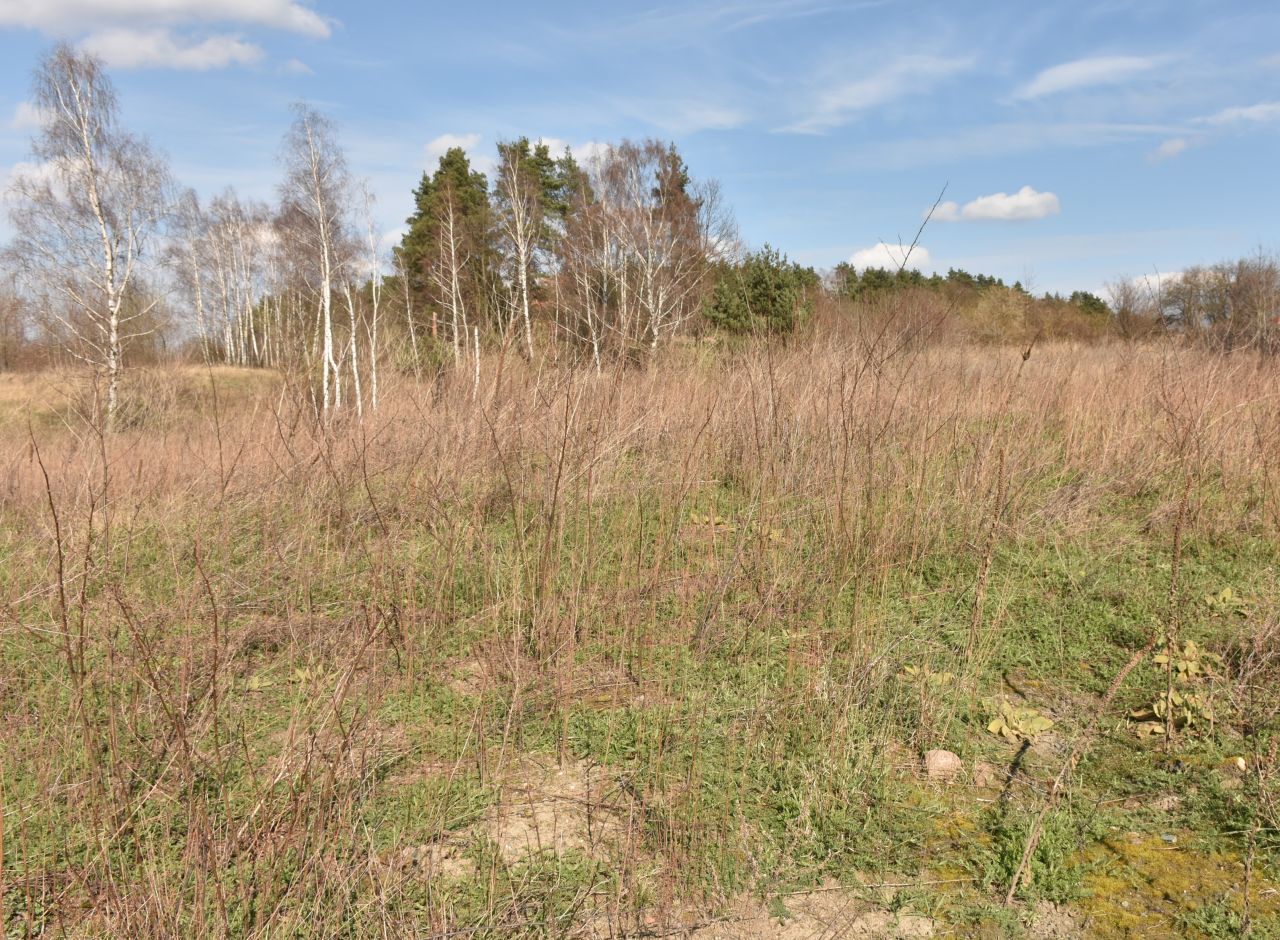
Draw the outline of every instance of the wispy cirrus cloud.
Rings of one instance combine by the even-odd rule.
[[[1265,101],[1250,105],[1229,106],[1211,114],[1192,118],[1185,133],[1165,140],[1148,155],[1149,162],[1156,163],[1176,158],[1192,146],[1203,145],[1230,133],[1247,131],[1252,128],[1271,124],[1280,123],[1280,101]]]
[[[1150,73],[1169,62],[1171,57],[1161,55],[1157,56],[1099,56],[1080,59],[1060,64],[1043,70],[1015,93],[1015,99],[1028,100],[1080,89],[1119,84]]]
[[[1011,194],[1000,192],[975,198],[962,206],[954,201],[942,202],[933,212],[933,220],[947,222],[970,221],[993,221],[1012,222],[1038,220],[1059,214],[1062,209],[1057,195],[1051,192],[1040,192],[1029,186],[1024,186],[1016,192]]]
[[[950,57],[922,54],[912,54],[899,57],[877,70],[854,80],[834,83],[818,95],[815,107],[803,118],[783,128],[783,132],[819,134],[848,123],[866,112],[908,96],[927,93],[944,81],[972,69],[976,61],[971,57]]]
[[[697,42],[707,37],[790,21],[802,20],[833,14],[845,16],[854,11],[891,5],[898,0],[764,0],[738,0],[732,3],[721,0],[704,0],[693,2],[680,2],[641,9],[605,23],[588,26],[575,25],[571,32],[575,41],[615,41],[629,43],[657,39],[667,44]]]
[[[671,134],[684,135],[709,130],[730,130],[741,126],[747,122],[747,114],[738,108],[711,98],[685,98],[674,96],[649,98],[613,98],[608,105],[612,111],[643,122]]]
[[[1026,153],[1099,147],[1139,142],[1185,134],[1188,126],[1175,123],[1106,122],[1007,122],[980,124],[942,133],[871,141],[848,152],[840,164],[846,168],[868,171],[939,165],[964,160],[985,160]]]
[[[1218,127],[1231,125],[1271,123],[1280,120],[1280,101],[1269,101],[1247,106],[1234,106],[1225,108],[1211,115],[1196,119],[1197,123]]]
[[[731,106],[697,101],[679,101],[668,104],[664,112],[654,118],[655,123],[674,131],[688,133],[700,130],[727,130],[741,126],[746,120],[746,115],[740,110]]]

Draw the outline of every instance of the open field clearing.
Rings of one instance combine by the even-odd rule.
[[[1056,1],[1013,12],[995,4],[732,0],[459,5],[341,0],[0,0],[0,470],[0,940],[874,940],[878,938],[1280,940],[1280,217],[1273,208],[1280,3]]]
[[[274,373],[223,369],[130,374],[151,395],[115,435],[92,434],[52,376],[4,377],[0,392],[0,578],[4,924],[7,937],[1012,937],[1280,937],[1280,788],[1276,724],[1280,703],[1280,373],[1255,353],[1215,354],[1167,343],[1011,348],[867,340],[849,326],[803,332],[789,342],[682,346],[651,366],[590,372],[485,354],[479,383],[460,369],[423,381],[388,375],[377,413],[325,428]]]

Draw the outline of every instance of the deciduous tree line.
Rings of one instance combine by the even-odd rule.
[[[1139,336],[1156,331],[1173,331],[1216,348],[1229,349],[1252,347],[1269,356],[1280,351],[1280,262],[1260,252],[1252,257],[1208,266],[1194,266],[1174,275],[1154,276],[1111,284],[1111,304],[1118,332],[1127,337]]]
[[[101,379],[103,425],[111,427],[119,410],[121,374],[129,354],[177,336],[204,361],[285,370],[297,377],[320,418],[377,407],[384,364],[420,375],[447,365],[478,370],[482,344],[501,344],[533,358],[554,350],[595,366],[646,361],[699,318],[730,332],[786,332],[811,308],[819,277],[770,249],[744,254],[716,184],[694,180],[676,146],[651,140],[597,148],[581,160],[526,137],[499,144],[492,180],[474,168],[462,148],[449,149],[422,177],[403,239],[389,247],[374,221],[373,195],[352,175],[332,121],[300,104],[281,145],[281,177],[274,205],[241,198],[231,189],[203,203],[193,191],[180,191],[158,151],[122,126],[112,82],[98,59],[61,44],[45,55],[34,76],[33,104],[42,121],[31,146],[34,161],[6,193],[13,230],[0,282],[0,367],[9,367],[35,332],[44,346],[90,365]],[[1173,331],[1228,347],[1250,345],[1269,352],[1280,346],[1280,267],[1263,256],[1238,263],[1190,270],[1153,293],[1127,281],[1113,287],[1111,306],[1089,293],[1033,299],[1021,286],[953,269],[945,276],[836,266],[825,289],[837,301],[873,305],[888,292],[933,291],[980,320],[1034,318],[1037,337],[1059,320],[1076,322],[1091,337]]]
[[[43,120],[33,142],[34,168],[19,176],[7,198],[15,236],[5,255],[14,276],[13,311],[20,300],[45,338],[99,371],[105,388],[104,419],[109,426],[119,408],[120,377],[130,343],[152,334],[163,320],[179,322],[183,337],[206,361],[287,369],[304,376],[319,415],[377,407],[380,370],[389,353],[395,367],[419,369],[476,358],[481,343],[505,342],[534,358],[547,343],[596,363],[649,357],[691,321],[737,241],[715,185],[694,181],[674,145],[650,141],[604,147],[582,162],[525,138],[500,144],[492,181],[474,169],[462,149],[449,150],[422,179],[405,236],[390,252],[373,219],[372,196],[352,175],[333,122],[309,107],[297,106],[281,150],[282,177],[274,205],[241,198],[231,189],[205,202],[175,185],[164,159],[145,141],[122,128],[114,86],[99,60],[62,44],[46,55],[36,72],[33,103]]]

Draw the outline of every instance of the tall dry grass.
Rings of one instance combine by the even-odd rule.
[[[779,748],[778,725],[820,740],[794,786],[801,802],[829,800],[826,779],[873,779],[893,757],[952,734],[960,702],[927,697],[908,720],[894,714],[882,691],[902,665],[950,654],[927,632],[902,636],[891,616],[909,574],[936,556],[971,557],[979,576],[961,605],[968,642],[952,659],[972,690],[1006,623],[1006,612],[985,591],[996,547],[1101,533],[1116,501],[1144,501],[1150,528],[1171,531],[1185,480],[1197,480],[1188,526],[1199,533],[1278,530],[1279,376],[1252,357],[1219,356],[1169,345],[1037,346],[1030,351],[932,344],[912,330],[823,326],[784,345],[688,346],[650,367],[606,374],[485,357],[478,392],[470,374],[388,384],[378,413],[325,429],[282,387],[217,390],[217,375],[186,374],[196,407],[103,439],[85,425],[5,426],[0,497],[4,672],[1,678],[5,902],[11,936],[293,936],[554,935],[640,928],[651,911],[714,904],[764,875],[770,850],[740,807],[753,785],[749,767],[721,767],[708,741],[674,744],[673,715],[714,702],[678,665],[753,646],[779,622],[790,629],[783,673],[733,708],[740,735]],[[499,807],[516,800],[530,754],[579,762],[584,710],[630,705],[626,734],[657,751],[586,801],[618,822],[594,868],[570,889],[493,857],[477,861],[477,900],[389,862],[404,846],[378,806],[425,773],[448,789],[463,780]],[[450,831],[456,819],[415,820],[410,828]],[[723,806],[699,797],[724,778]],[[704,866],[714,849],[732,857],[721,870]],[[461,813],[447,800],[414,812]],[[601,719],[610,742],[623,725]]]

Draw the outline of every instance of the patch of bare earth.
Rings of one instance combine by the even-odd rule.
[[[582,762],[568,762],[558,766],[555,761],[526,758],[504,770],[498,797],[479,820],[437,842],[401,848],[387,859],[395,870],[429,876],[458,877],[474,872],[474,863],[466,853],[480,839],[494,846],[503,864],[513,864],[544,853],[558,855],[577,852],[607,864],[623,857],[635,818],[635,809],[608,769]]]
[[[786,916],[781,918],[756,901],[742,901],[721,920],[677,934],[693,940],[750,940],[755,937],[770,940],[878,940],[882,938],[927,938],[935,936],[937,928],[933,919],[920,915],[871,909],[865,898],[852,891],[835,888],[790,897],[785,900]]]
[[[1085,927],[1087,917],[1081,912],[1068,907],[1047,902],[1040,902],[1035,905],[1034,913],[1027,934],[1034,940],[1075,940],[1086,936]]]

